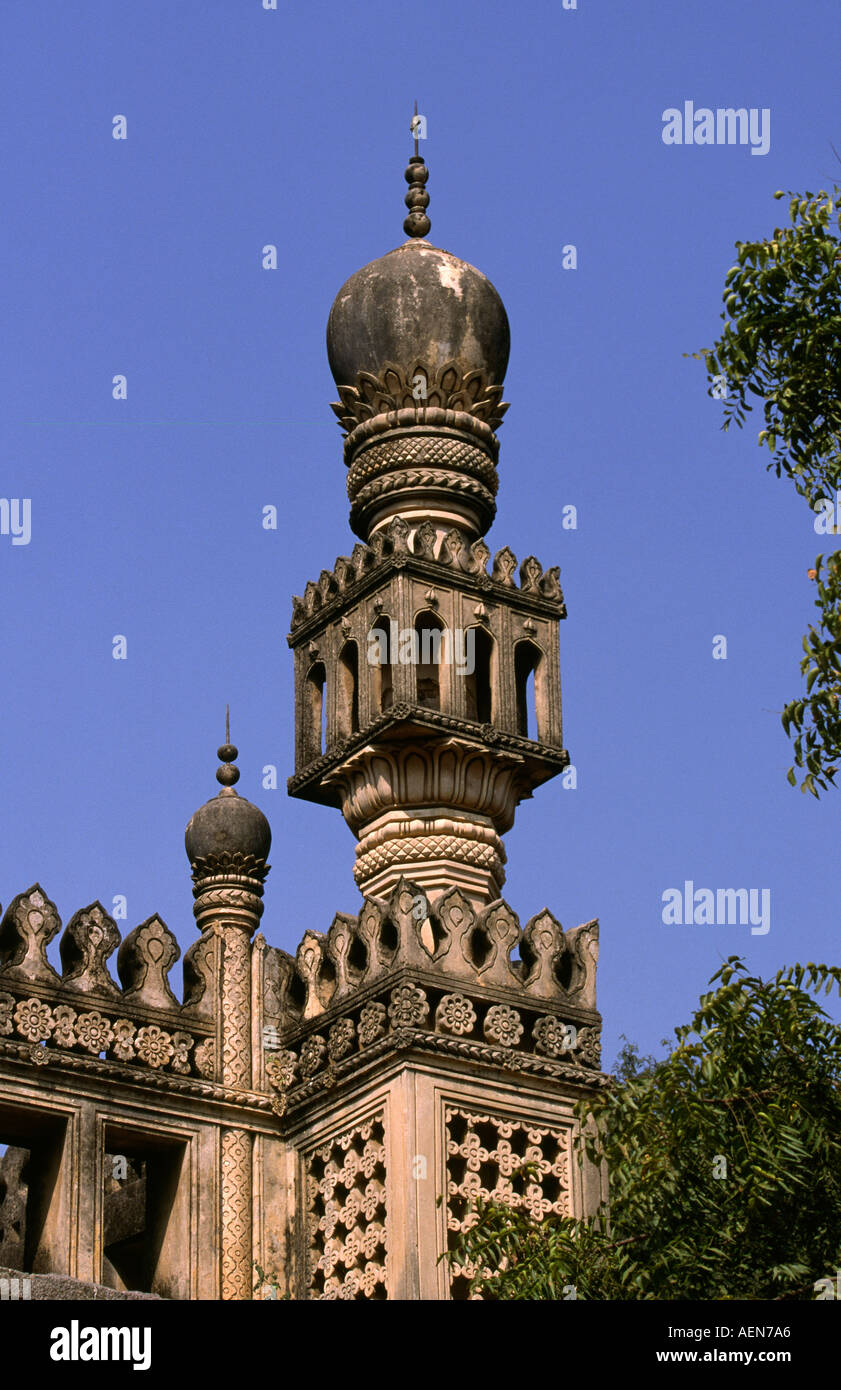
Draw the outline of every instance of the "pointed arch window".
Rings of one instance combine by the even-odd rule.
[[[390,709],[393,703],[393,663],[395,658],[394,641],[391,622],[388,616],[382,615],[371,629],[368,636],[368,660],[373,676],[373,710],[375,715]]]
[[[346,739],[359,730],[359,664],[358,647],[356,641],[350,640],[345,643],[339,657],[337,675],[337,707],[336,711],[337,725],[337,735],[339,739]]]
[[[310,762],[321,756],[325,750],[326,703],[325,699],[326,671],[323,662],[317,662],[310,667],[305,679],[303,697],[304,747],[305,761]]]
[[[437,710],[442,709],[442,663],[447,659],[447,640],[449,636],[441,619],[431,611],[423,611],[416,617],[414,625],[414,651],[417,700],[420,705]]]
[[[545,662],[544,655],[538,646],[529,641],[521,641],[515,645],[515,675],[518,733],[533,740],[539,740],[544,732],[545,720],[545,693],[544,684]]]
[[[464,651],[461,655],[465,669],[467,718],[480,723],[492,723],[494,715],[493,681],[494,639],[485,628],[474,626],[466,631]]]

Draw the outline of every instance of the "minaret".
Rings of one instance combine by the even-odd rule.
[[[287,1226],[268,1230],[263,1247],[294,1297],[434,1299],[469,1295],[471,1270],[457,1264],[457,1241],[475,1219],[474,1201],[492,1197],[542,1217],[592,1213],[605,1195],[603,1171],[575,1159],[576,1101],[586,1102],[607,1080],[600,1072],[600,1017],[596,1008],[597,920],[566,930],[547,908],[523,925],[502,897],[506,833],[520,801],[568,764],[561,737],[559,621],[565,614],[558,573],[529,556],[520,564],[507,546],[492,558],[483,538],[495,515],[502,386],[510,349],[507,316],[498,292],[477,269],[429,243],[427,169],[417,150],[407,169],[407,242],[353,274],[335,297],[327,329],[328,356],[339,392],[352,526],[360,541],[294,601],[290,642],[295,656],[296,754],[290,794],[340,808],[357,839],[355,877],[364,899],[355,916],[339,911],[324,934],[309,925],[294,957],[277,948],[264,949],[264,1017],[278,1041],[263,1070],[285,1141],[294,1156],[286,1180]]]
[[[385,898],[403,876],[436,894],[457,886],[476,909],[500,898],[506,857],[501,837],[512,825],[517,804],[569,762],[562,743],[558,628],[565,611],[557,567],[545,571],[532,555],[520,564],[507,546],[491,558],[483,537],[495,516],[503,381],[509,354],[509,324],[499,293],[479,270],[429,242],[427,169],[416,142],[407,170],[407,242],[354,273],[336,295],[327,327],[327,351],[341,402],[332,405],[343,428],[351,525],[361,542],[294,600],[290,644],[295,652],[296,752],[290,794],[340,808],[357,841],[355,877],[362,894]]]

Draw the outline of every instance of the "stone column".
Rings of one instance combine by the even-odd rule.
[[[221,966],[217,1000],[217,1046],[219,1050],[218,1074],[225,1087],[250,1089],[252,1084],[251,1026],[251,939],[263,912],[261,880],[227,871],[196,880],[194,914],[203,933],[215,928],[221,938]],[[250,1300],[252,1289],[252,1135],[242,1128],[223,1129],[221,1144],[221,1177],[222,1299]]]
[[[218,751],[223,765],[216,774],[224,789],[193,816],[184,838],[194,878],[194,914],[203,939],[217,937],[221,948],[213,1002],[216,1027],[214,1075],[226,1088],[248,1090],[252,1088],[252,937],[263,913],[263,882],[268,871],[267,857],[271,841],[270,829],[261,811],[232,790],[240,772],[232,765],[237,750],[228,741]],[[221,1298],[228,1300],[249,1300],[252,1295],[252,1136],[245,1128],[231,1127],[222,1130],[220,1176]]]

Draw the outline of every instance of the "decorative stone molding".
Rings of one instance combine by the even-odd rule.
[[[221,1296],[223,1300],[250,1300],[252,1291],[252,1178],[251,1171],[252,1135],[245,1129],[224,1129],[222,1136],[221,1182],[221,1232],[222,1250],[221,1273]]]
[[[355,834],[365,826],[376,833],[375,820],[396,809],[414,817],[420,833],[427,833],[420,818],[425,807],[436,808],[437,815],[446,815],[448,807],[457,821],[459,811],[491,821],[500,834],[511,827],[521,792],[522,757],[513,752],[496,749],[468,739],[444,737],[432,744],[416,740],[402,742],[377,740],[350,755],[324,779],[326,785],[336,786],[341,792],[343,816]],[[455,827],[446,833],[459,834]],[[382,842],[375,839],[370,848]]]
[[[355,385],[338,387],[340,403],[330,403],[342,427],[350,436],[358,425],[397,411],[409,411],[422,420],[432,411],[464,413],[486,424],[489,430],[497,430],[508,407],[502,400],[502,386],[490,385],[482,371],[465,371],[454,361],[444,363],[436,371],[419,359],[408,369],[393,363],[385,363],[379,376],[364,371],[358,374]],[[418,377],[423,381],[423,397],[418,399]]]

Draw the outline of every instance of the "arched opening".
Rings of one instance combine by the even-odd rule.
[[[337,725],[337,735],[339,739],[346,739],[359,730],[358,647],[356,641],[350,640],[343,647],[339,657],[337,672],[337,707],[336,711]]]
[[[375,714],[387,711],[393,705],[393,681],[392,668],[395,657],[390,619],[386,616],[381,616],[368,634],[368,661],[373,673],[373,710]]]
[[[414,649],[417,698],[420,705],[437,710],[441,710],[441,665],[446,656],[446,646],[442,636],[446,636],[443,622],[433,613],[426,611],[417,615],[414,625],[415,640]]]
[[[326,678],[326,671],[323,663],[317,662],[310,667],[304,683],[303,702],[303,730],[305,761],[310,762],[320,757],[325,750],[325,733],[326,711],[324,698]]]
[[[473,627],[467,630],[462,658],[465,664],[467,718],[480,723],[491,723],[494,715],[492,688],[492,666],[494,646],[494,639],[483,627]]]
[[[537,692],[542,685],[542,670],[543,654],[532,642],[522,641],[515,646],[515,675],[517,710],[517,725],[518,733],[527,738],[538,740],[541,732],[541,722],[538,717],[540,702]]]

